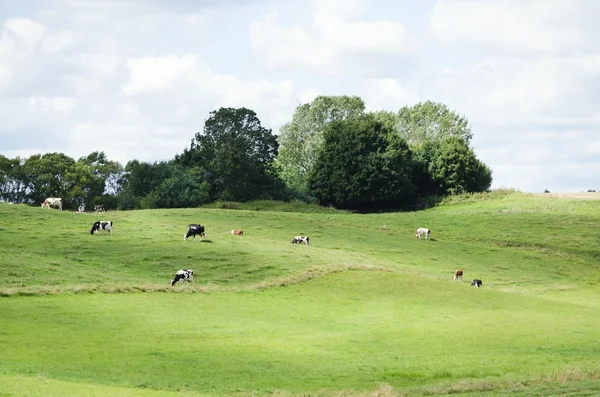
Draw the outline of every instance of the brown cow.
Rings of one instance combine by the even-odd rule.
[[[463,273],[462,269],[457,269],[455,272],[454,278],[452,279],[459,281],[461,281],[463,274]]]
[[[243,236],[243,231],[241,230],[235,229],[234,228],[231,232],[232,235]]]

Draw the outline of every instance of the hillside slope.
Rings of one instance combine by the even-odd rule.
[[[361,215],[342,212],[278,212],[245,210],[195,209],[111,212],[99,215],[52,211],[0,203],[0,395],[235,395],[317,395],[321,396],[480,395],[596,395],[599,389],[597,331],[600,327],[600,250],[598,228],[600,202],[513,194],[466,196],[422,212]],[[192,268],[195,273],[195,284],[169,287],[169,279],[180,268]],[[114,220],[114,235],[89,235],[88,228],[97,219]],[[206,225],[207,239],[182,241],[188,222]],[[432,228],[432,240],[416,240],[413,230],[422,226]],[[309,234],[311,246],[290,245],[293,235]],[[460,266],[466,274],[462,283],[452,282],[453,271]],[[469,287],[472,278],[483,279],[483,289]],[[231,236],[231,228],[243,228],[244,237]]]
[[[600,238],[597,227],[600,216],[600,201],[568,200],[514,194],[498,198],[445,205],[421,212],[365,215],[342,213],[325,214],[205,209],[157,210],[82,214],[0,204],[0,273],[0,295],[58,292],[65,290],[90,291],[124,291],[134,288],[149,290],[167,289],[169,280],[177,269],[192,268],[196,273],[196,289],[251,288],[259,284],[277,284],[279,280],[305,279],[306,270],[323,271],[348,267],[374,266],[413,275],[448,280],[458,266],[465,271],[465,279],[482,278],[486,287],[500,290],[537,293],[595,288],[600,281]],[[187,223],[199,222],[206,226],[207,241],[182,240]],[[109,217],[114,223],[114,235],[91,235],[87,232],[94,220]],[[415,240],[414,229],[421,226],[432,228],[432,241]],[[311,247],[292,246],[289,242],[297,234],[311,235]],[[244,237],[232,237],[229,232],[233,227],[245,229]]]

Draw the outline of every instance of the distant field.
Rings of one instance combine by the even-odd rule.
[[[598,330],[600,326],[600,205],[599,201],[515,194],[466,196],[422,212],[362,215],[311,208],[261,210],[267,203],[236,210],[212,208],[79,214],[0,203],[0,396],[56,396],[261,395],[380,396],[457,394],[485,396],[600,395]],[[176,269],[193,268],[196,283],[170,288],[168,284]],[[88,234],[92,222],[100,218],[114,220],[114,236]],[[207,241],[182,240],[188,222],[206,225]],[[432,241],[415,240],[414,229],[422,226],[432,228]],[[311,247],[290,245],[293,235],[309,234]],[[463,283],[452,282],[453,271],[460,266],[465,272]],[[483,279],[483,289],[469,287],[472,278]],[[244,237],[230,236],[231,228],[243,228]]]
[[[583,192],[579,193],[540,193],[536,195],[545,196],[558,198],[581,199],[600,200],[600,192]]]

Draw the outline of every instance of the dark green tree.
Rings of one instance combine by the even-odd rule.
[[[477,158],[473,150],[459,137],[449,137],[435,144],[428,169],[436,189],[435,193],[441,195],[480,192],[486,191],[490,188],[492,181],[492,173],[490,169]]]
[[[245,201],[261,198],[272,198],[276,191],[283,188],[274,167],[274,161],[277,156],[279,145],[271,130],[263,127],[255,112],[246,108],[221,108],[216,111],[212,111],[204,126],[203,132],[198,132],[192,140],[190,148],[184,150],[183,154],[176,157],[176,162],[187,167],[193,166],[205,170],[204,178],[211,184],[211,195],[213,199],[240,201]]]
[[[26,201],[27,189],[24,179],[23,168],[22,166],[24,161],[17,157],[13,159],[0,155],[0,200],[16,203],[21,203]]]
[[[141,162],[137,160],[131,160],[126,164],[124,172],[121,176],[119,182],[118,204],[120,209],[128,210],[129,209],[137,209],[142,208],[141,203],[144,198],[151,192],[160,186],[165,180],[171,176],[171,166],[169,162],[163,161],[151,163],[149,162]]]
[[[170,170],[170,175],[160,183],[160,185],[147,194],[141,201],[141,208],[189,208],[196,207],[209,201],[209,192],[210,186],[202,177],[202,170],[191,168],[186,169],[175,165],[171,165]]]
[[[407,200],[413,197],[414,187],[411,181],[411,153],[404,139],[395,134],[372,114],[366,114],[350,119],[332,122],[325,127],[323,147],[319,152],[308,182],[311,193],[324,205],[332,205],[338,208],[353,209],[361,211],[370,211],[403,206]]]

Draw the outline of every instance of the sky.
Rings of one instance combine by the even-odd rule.
[[[122,0],[0,0],[0,153],[10,158],[57,151],[78,158],[98,150],[124,165],[130,160],[152,161],[167,160],[185,149],[213,110],[223,107],[246,107],[255,110],[263,125],[277,134],[281,126],[290,120],[296,107],[321,95],[359,95],[369,110],[396,110],[428,100],[442,103],[469,120],[474,136],[472,143],[476,155],[493,170],[493,188],[512,188],[527,192],[578,192],[600,188],[600,26],[600,0]]]

